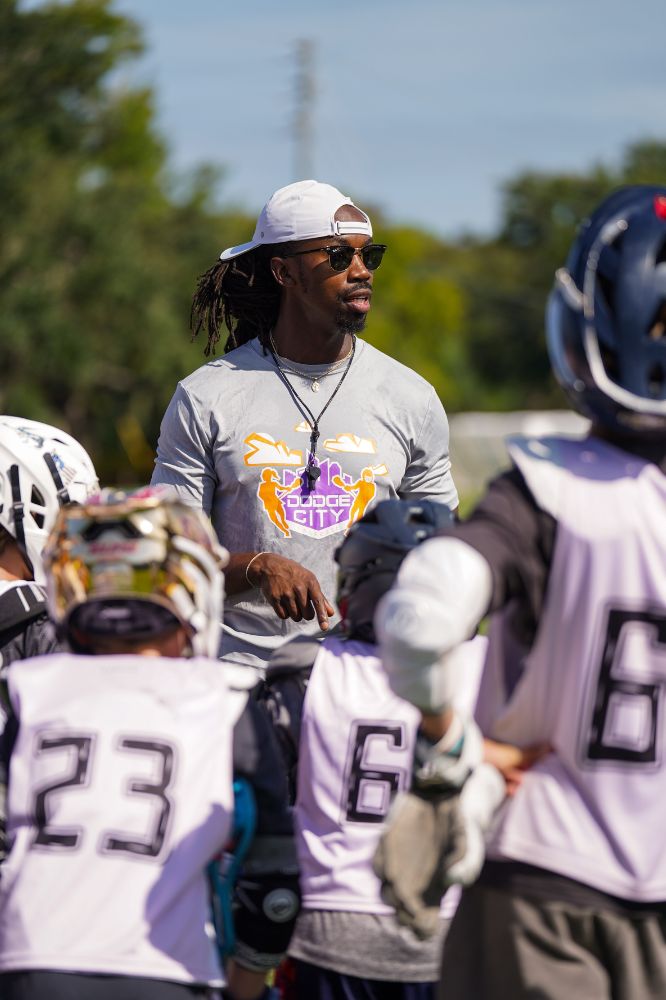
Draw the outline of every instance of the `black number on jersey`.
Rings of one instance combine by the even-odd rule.
[[[42,787],[35,793],[34,814],[37,831],[33,844],[43,847],[77,848],[82,835],[82,827],[55,828],[48,823],[50,808],[48,801],[49,796],[58,791],[68,788],[86,787],[90,762],[93,737],[88,735],[63,735],[50,737],[43,733],[38,736],[35,746],[35,755],[42,755],[71,750],[73,754],[68,753],[70,768],[65,776]]]
[[[95,738],[93,734],[65,733],[56,734],[40,733],[35,745],[35,756],[66,752],[67,758],[65,772],[35,792],[33,811],[37,832],[32,846],[42,848],[77,849],[85,833],[83,826],[57,826],[49,820],[54,811],[52,796],[58,793],[58,799],[69,790],[82,789],[89,785],[94,766],[94,752]],[[126,735],[118,741],[117,749],[147,756],[157,763],[157,774],[149,780],[143,778],[129,778],[125,793],[131,796],[147,796],[156,801],[157,808],[147,833],[108,832],[102,835],[101,850],[105,853],[118,852],[135,856],[153,858],[158,856],[163,846],[172,810],[172,802],[167,793],[173,779],[176,762],[176,748],[165,742]]]
[[[657,762],[661,693],[666,681],[666,614],[657,611],[641,610],[610,609],[589,725],[584,757],[589,762],[618,762],[648,765]],[[634,663],[629,641],[632,632],[636,636],[641,629],[642,647],[658,651],[662,659],[661,676],[655,671],[653,657],[647,664],[644,657]],[[633,650],[634,657],[641,649],[640,645]]]
[[[126,737],[120,740],[118,745],[121,750],[153,755],[157,760],[160,773],[156,781],[130,780],[127,791],[131,795],[139,795],[155,797],[159,804],[159,810],[148,838],[137,838],[129,834],[109,834],[104,837],[102,843],[102,852],[120,852],[150,857],[157,857],[162,849],[172,808],[172,804],[166,792],[171,782],[174,768],[174,748],[166,743]]]
[[[372,750],[379,738],[385,750],[405,752],[405,728],[403,724],[392,722],[369,722],[355,721],[352,726],[347,757],[348,761],[344,785],[345,794],[344,815],[346,821],[361,823],[380,823],[384,820],[392,800],[399,789],[407,785],[407,774],[404,767],[388,767],[382,764],[372,762]]]

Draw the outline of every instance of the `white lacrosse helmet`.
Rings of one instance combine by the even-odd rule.
[[[170,487],[149,487],[130,493],[106,489],[82,505],[74,505],[61,509],[44,554],[49,609],[53,619],[63,626],[74,649],[86,649],[96,639],[118,638],[134,642],[149,639],[181,623],[186,629],[194,656],[218,657],[223,599],[223,570],[229,555],[219,544],[209,520],[201,510],[185,505]]]
[[[14,538],[28,567],[37,583],[45,583],[42,556],[43,549],[60,507],[68,502],[83,502],[100,486],[90,457],[81,445],[67,433],[47,424],[19,417],[2,415],[0,419],[0,525]]]

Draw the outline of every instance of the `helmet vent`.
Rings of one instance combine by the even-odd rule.
[[[656,265],[658,265],[666,262],[666,240],[661,245],[661,246],[656,256]],[[664,199],[664,200],[666,204],[666,199]]]
[[[597,280],[597,289],[601,299],[611,315],[615,315],[617,277],[617,273],[626,236],[626,228],[621,228],[616,231],[610,244],[603,251],[599,260],[596,276]]]
[[[648,375],[648,392],[652,398],[660,399],[664,397],[664,389],[666,382],[666,374],[661,363],[657,362],[650,369]]]
[[[649,335],[650,339],[655,341],[662,340],[666,333],[666,302],[662,302],[658,308],[649,331]]]
[[[33,484],[31,491],[31,496],[30,501],[32,505],[44,508],[46,507],[46,502],[41,492]],[[35,523],[39,529],[43,528],[45,520],[45,514],[33,511],[32,516]]]

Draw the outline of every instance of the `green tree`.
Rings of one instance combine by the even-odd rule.
[[[467,300],[463,289],[448,274],[450,249],[435,237],[413,229],[384,226],[379,215],[379,225],[375,227],[390,247],[375,280],[376,297],[368,327],[368,336],[377,347],[418,372],[435,386],[448,409],[460,409],[473,393],[475,385],[474,372],[468,356],[465,334],[467,323]]]
[[[143,51],[139,31],[133,21],[112,12],[110,0],[79,0],[23,10],[15,0],[3,0],[0,18],[0,140],[3,150],[0,178],[5,239],[0,243],[0,341],[3,346],[4,376],[0,409],[44,419],[68,428],[90,448],[103,481],[142,481],[149,477],[159,420],[177,379],[198,363],[187,337],[190,298],[196,274],[205,268],[227,236],[234,240],[242,227],[238,218],[220,219],[212,211],[213,174],[202,169],[176,196],[168,171],[165,145],[155,128],[152,92],[113,88],[108,74]]]

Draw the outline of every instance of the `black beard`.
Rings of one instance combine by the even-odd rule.
[[[336,317],[336,328],[339,333],[353,335],[360,333],[365,329],[367,315],[360,315],[356,318],[351,318],[347,315],[339,314]]]

